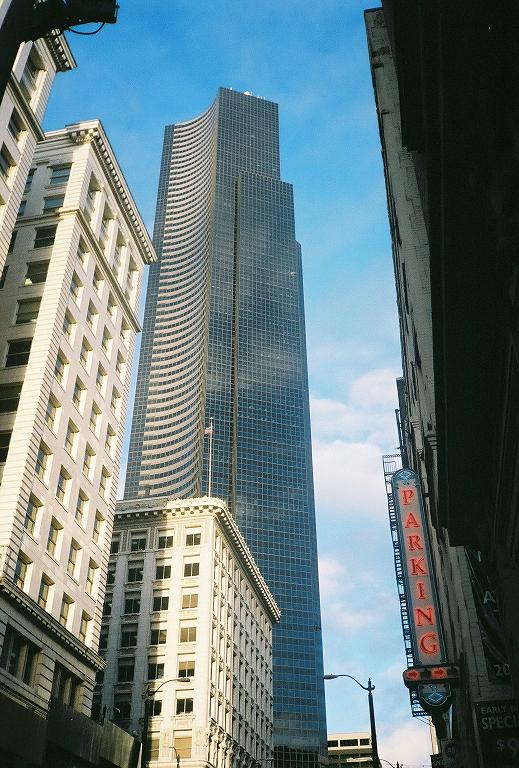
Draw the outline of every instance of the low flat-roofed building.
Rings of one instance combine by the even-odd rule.
[[[360,732],[342,733],[329,733],[327,742],[328,752],[328,760],[330,768],[373,768],[371,740],[370,734],[366,732]]]

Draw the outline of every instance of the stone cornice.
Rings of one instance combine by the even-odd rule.
[[[57,30],[56,30],[44,39],[58,71],[65,71],[73,69],[77,66],[71,50],[69,47],[65,37]]]
[[[65,646],[71,653],[97,670],[102,670],[105,666],[104,660],[96,653],[87,647],[83,643],[36,603],[24,592],[4,576],[0,580],[0,595],[13,603],[33,620],[36,624],[54,637],[60,645]]]
[[[145,226],[132,198],[128,187],[100,121],[96,120],[77,124],[67,125],[64,129],[46,133],[46,139],[58,139],[63,136],[68,136],[71,141],[77,144],[91,143],[101,164],[105,168],[106,177],[116,198],[121,201],[121,207],[127,223],[141,247],[141,254],[145,263],[149,264],[156,261],[156,256],[154,248]]]
[[[278,622],[281,615],[280,611],[253,557],[251,552],[232,515],[223,501],[214,497],[204,497],[196,499],[174,499],[165,496],[161,497],[148,497],[125,500],[117,502],[115,514],[118,520],[156,517],[169,518],[211,514],[218,518],[220,524],[232,545],[242,564],[246,569],[273,621]]]

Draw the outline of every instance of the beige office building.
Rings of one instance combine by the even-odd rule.
[[[0,274],[4,264],[35,148],[37,142],[45,139],[41,125],[55,75],[59,72],[70,70],[76,66],[73,56],[63,35],[51,36],[21,45],[4,95],[0,97]],[[0,9],[0,25],[9,4],[6,0]]]
[[[104,665],[97,652],[134,343],[139,326],[136,315],[144,265],[155,259],[153,248],[100,121],[88,121],[51,132],[37,145],[0,286],[0,688],[10,701],[43,716],[52,698],[86,715],[90,713],[95,674]]]
[[[327,748],[328,746],[328,765],[332,768],[373,768],[371,738],[369,733],[361,732],[351,732],[349,733],[333,733],[328,735]]]
[[[131,732],[142,736],[145,697],[149,696],[149,756],[150,766],[171,765],[177,755],[185,766],[267,766],[272,759],[272,625],[279,620],[280,612],[235,522],[223,501],[213,498],[182,500],[151,496],[117,503],[101,642],[108,663],[96,707]]]

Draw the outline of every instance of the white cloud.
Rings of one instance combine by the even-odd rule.
[[[379,756],[396,765],[397,760],[405,768],[416,768],[420,766],[430,766],[429,756],[432,751],[428,725],[423,720],[409,718],[409,720],[396,725],[393,729],[387,732],[378,733],[378,746]]]
[[[344,588],[344,583],[345,569],[342,563],[331,555],[327,555],[319,558],[319,581],[321,597],[325,598],[329,596],[334,596],[337,594],[339,587]]]
[[[342,517],[369,518],[383,518],[388,514],[381,460],[381,449],[376,445],[365,443],[348,443],[342,440],[335,440],[330,443],[315,440],[313,444],[313,458],[317,508]]]

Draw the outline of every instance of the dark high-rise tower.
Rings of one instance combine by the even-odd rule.
[[[249,95],[221,88],[213,106],[198,119],[166,127],[154,234],[159,261],[151,267],[125,491],[125,499],[144,495],[195,496],[207,492],[207,458],[204,454],[204,426],[214,419],[214,442],[212,494],[226,499],[283,613],[274,638],[274,718],[278,765],[313,764],[326,745],[321,636],[300,246],[295,239],[292,186],[280,180],[277,104]]]

